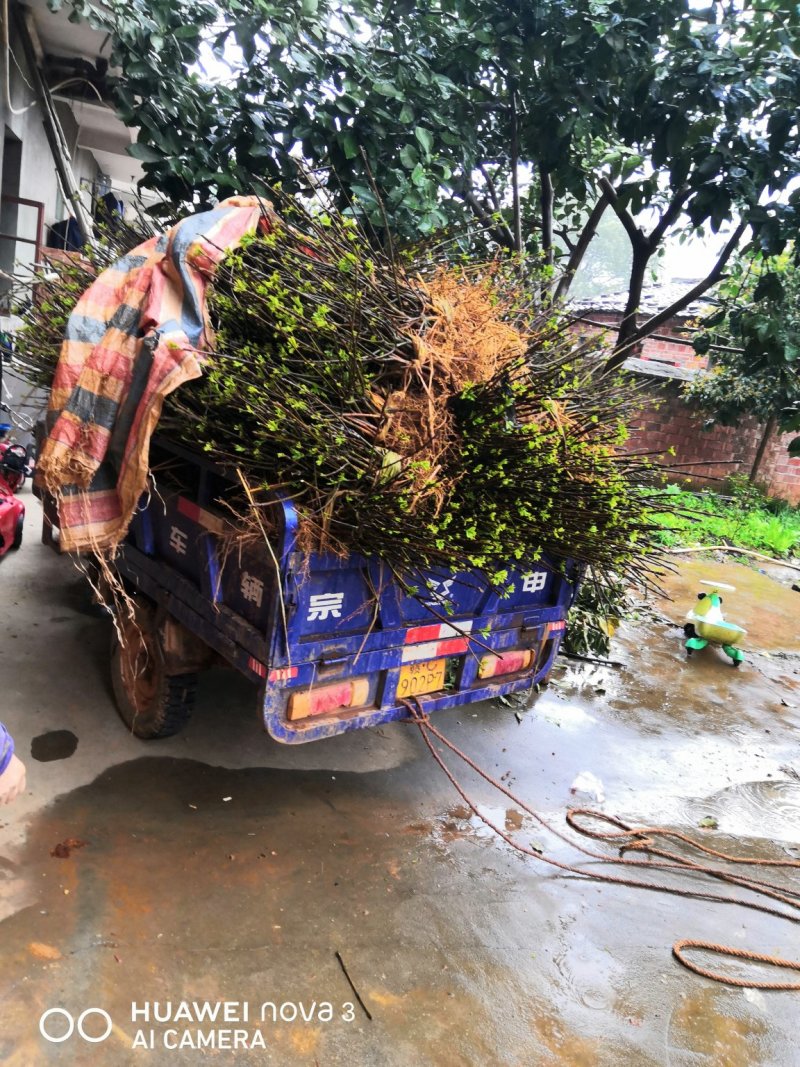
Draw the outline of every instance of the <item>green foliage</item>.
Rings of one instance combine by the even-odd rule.
[[[665,511],[655,510],[652,517],[661,528],[658,539],[664,546],[725,545],[746,548],[781,557],[796,554],[800,549],[800,509],[786,506],[776,511],[773,505],[750,487],[742,493],[741,483],[730,500],[710,492],[692,493],[678,490],[673,486],[663,494]]]
[[[688,398],[709,414],[710,424],[737,425],[743,417],[754,416],[762,421],[775,418],[779,431],[800,431],[800,272],[788,252],[779,257],[750,257],[739,261],[720,290],[721,307],[705,322],[705,328],[695,339],[695,349],[702,354],[709,353],[713,363],[709,370],[688,383],[685,391]],[[800,455],[799,436],[792,443],[789,451]]]
[[[517,220],[528,251],[549,250],[552,218],[568,236],[580,230],[602,174],[614,183],[620,208],[661,213],[669,203],[683,209],[665,215],[664,232],[686,225],[716,231],[735,218],[745,218],[764,253],[778,254],[797,225],[800,191],[781,196],[795,172],[800,139],[798,128],[797,10],[781,0],[699,5],[682,0],[549,0],[514,8],[487,0],[436,0],[424,6],[405,0],[379,5],[363,0],[305,0],[301,5],[215,0],[70,0],[71,19],[86,19],[112,34],[113,62],[122,70],[115,93],[122,118],[140,131],[131,152],[144,163],[147,184],[174,200],[206,204],[216,197],[280,178],[296,191],[301,181],[290,151],[301,154],[341,210],[354,203],[379,232],[387,216],[393,231],[411,237],[478,219],[495,239],[513,247]],[[196,64],[209,53],[226,66],[224,76],[202,77]],[[527,174],[515,211],[511,177]],[[553,210],[544,203],[552,186]]]
[[[479,381],[459,383],[459,364],[439,363],[432,331],[439,315],[429,293],[438,276],[423,262],[400,265],[371,248],[365,236],[345,217],[304,213],[294,201],[281,208],[284,223],[228,256],[217,277],[209,301],[218,341],[206,375],[169,398],[161,424],[167,430],[199,441],[220,464],[241,466],[257,494],[283,488],[299,510],[305,547],[376,554],[404,573],[422,565],[478,568],[502,586],[509,559],[526,565],[546,555],[590,562],[600,575],[612,570],[631,576],[651,569],[646,495],[639,487],[652,476],[649,466],[616,450],[631,394],[626,382],[603,372],[605,354],[598,342],[578,343],[556,315],[539,313],[510,265],[487,264],[455,277],[455,289],[490,294],[502,318],[528,335],[528,351],[489,366]],[[505,329],[497,318],[488,320],[495,331]],[[423,343],[434,355],[422,363]]]
[[[226,499],[259,539],[276,491],[290,495],[299,514],[299,548],[379,556],[412,584],[418,567],[475,568],[497,589],[508,586],[510,561],[527,570],[543,557],[586,563],[601,580],[607,574],[647,581],[657,569],[646,485],[656,476],[651,465],[617,450],[638,397],[625,377],[608,374],[601,340],[576,338],[566,319],[541,302],[540,277],[510,257],[455,269],[430,257],[400,260],[376,249],[352,219],[282,195],[280,216],[270,214],[267,234],[247,239],[221,263],[207,297],[217,342],[204,356],[204,375],[167,397],[158,429],[201,449],[249,487],[248,498]],[[79,281],[108,264],[109,246],[99,246],[68,262],[48,283],[46,307],[60,307],[58,317],[36,304],[20,340],[20,353],[30,376],[44,384],[56,364],[64,316],[81,293]]]
[[[627,583],[610,574],[603,579],[596,579],[590,575],[581,585],[578,596],[569,613],[568,622],[563,644],[564,650],[578,655],[607,656],[610,651],[612,637],[619,623],[628,614],[630,598]]]

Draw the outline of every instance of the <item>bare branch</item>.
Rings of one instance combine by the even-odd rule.
[[[684,205],[690,196],[691,191],[689,187],[684,184],[675,194],[656,225],[647,238],[652,251],[656,250],[669,227],[675,222],[680,215]]]
[[[570,233],[566,227],[556,227],[554,230],[555,235],[562,241],[570,253],[574,252],[577,246],[577,242],[573,240]]]
[[[494,240],[502,246],[514,252],[515,248],[514,237],[509,227],[499,214],[492,214],[471,189],[461,190],[456,189],[456,193],[467,205],[481,224],[490,232]]]
[[[480,164],[478,168],[486,184],[487,190],[489,194],[495,211],[500,212],[501,207],[495,183],[491,175],[484,164]]]
[[[540,168],[540,192],[541,218],[542,247],[546,264],[551,266],[554,260],[553,237],[553,188],[550,174]]]
[[[634,346],[700,297],[720,280],[725,266],[736,249],[748,225],[746,222],[740,222],[721,252],[713,268],[707,276],[670,305],[646,321],[622,341],[608,360],[607,366],[610,371],[622,364]]]

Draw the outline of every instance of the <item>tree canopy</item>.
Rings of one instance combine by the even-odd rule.
[[[745,239],[769,256],[779,254],[800,220],[800,192],[787,190],[798,169],[800,81],[798,8],[785,0],[690,3],[686,0],[390,0],[304,0],[284,6],[267,0],[68,0],[74,20],[85,19],[110,32],[119,76],[114,92],[122,118],[140,131],[131,153],[145,165],[145,183],[173,201],[204,205],[219,196],[280,180],[292,191],[310,177],[340,207],[353,207],[380,233],[387,228],[410,240],[442,230],[461,232],[476,224],[496,245],[556,265],[552,297],[563,300],[605,211],[615,211],[632,247],[628,298],[619,340],[621,354],[661,322],[638,324],[637,309],[648,266],[667,238],[688,228],[730,232],[714,270],[687,294],[683,306],[714,284]]]

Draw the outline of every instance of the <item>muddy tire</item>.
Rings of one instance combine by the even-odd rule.
[[[112,684],[118,712],[126,726],[136,737],[148,740],[169,737],[179,732],[191,717],[195,700],[197,677],[195,673],[167,674],[154,605],[137,596],[134,617],[118,620],[122,641],[115,628],[112,638],[111,667]]]
[[[24,516],[20,515],[17,520],[13,541],[10,546],[10,550],[18,550],[22,544],[23,536]]]
[[[693,623],[686,623],[683,628],[684,635],[689,638],[696,636],[695,628]]]

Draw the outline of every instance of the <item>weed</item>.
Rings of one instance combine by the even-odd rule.
[[[654,512],[651,517],[660,528],[658,539],[665,547],[696,545],[723,545],[751,549],[780,557],[792,555],[800,551],[800,509],[785,505],[779,507],[775,501],[767,500],[751,486],[739,483],[732,486],[732,495],[728,498],[706,491],[694,494],[672,485],[664,490],[665,506],[669,508],[669,513]]]

